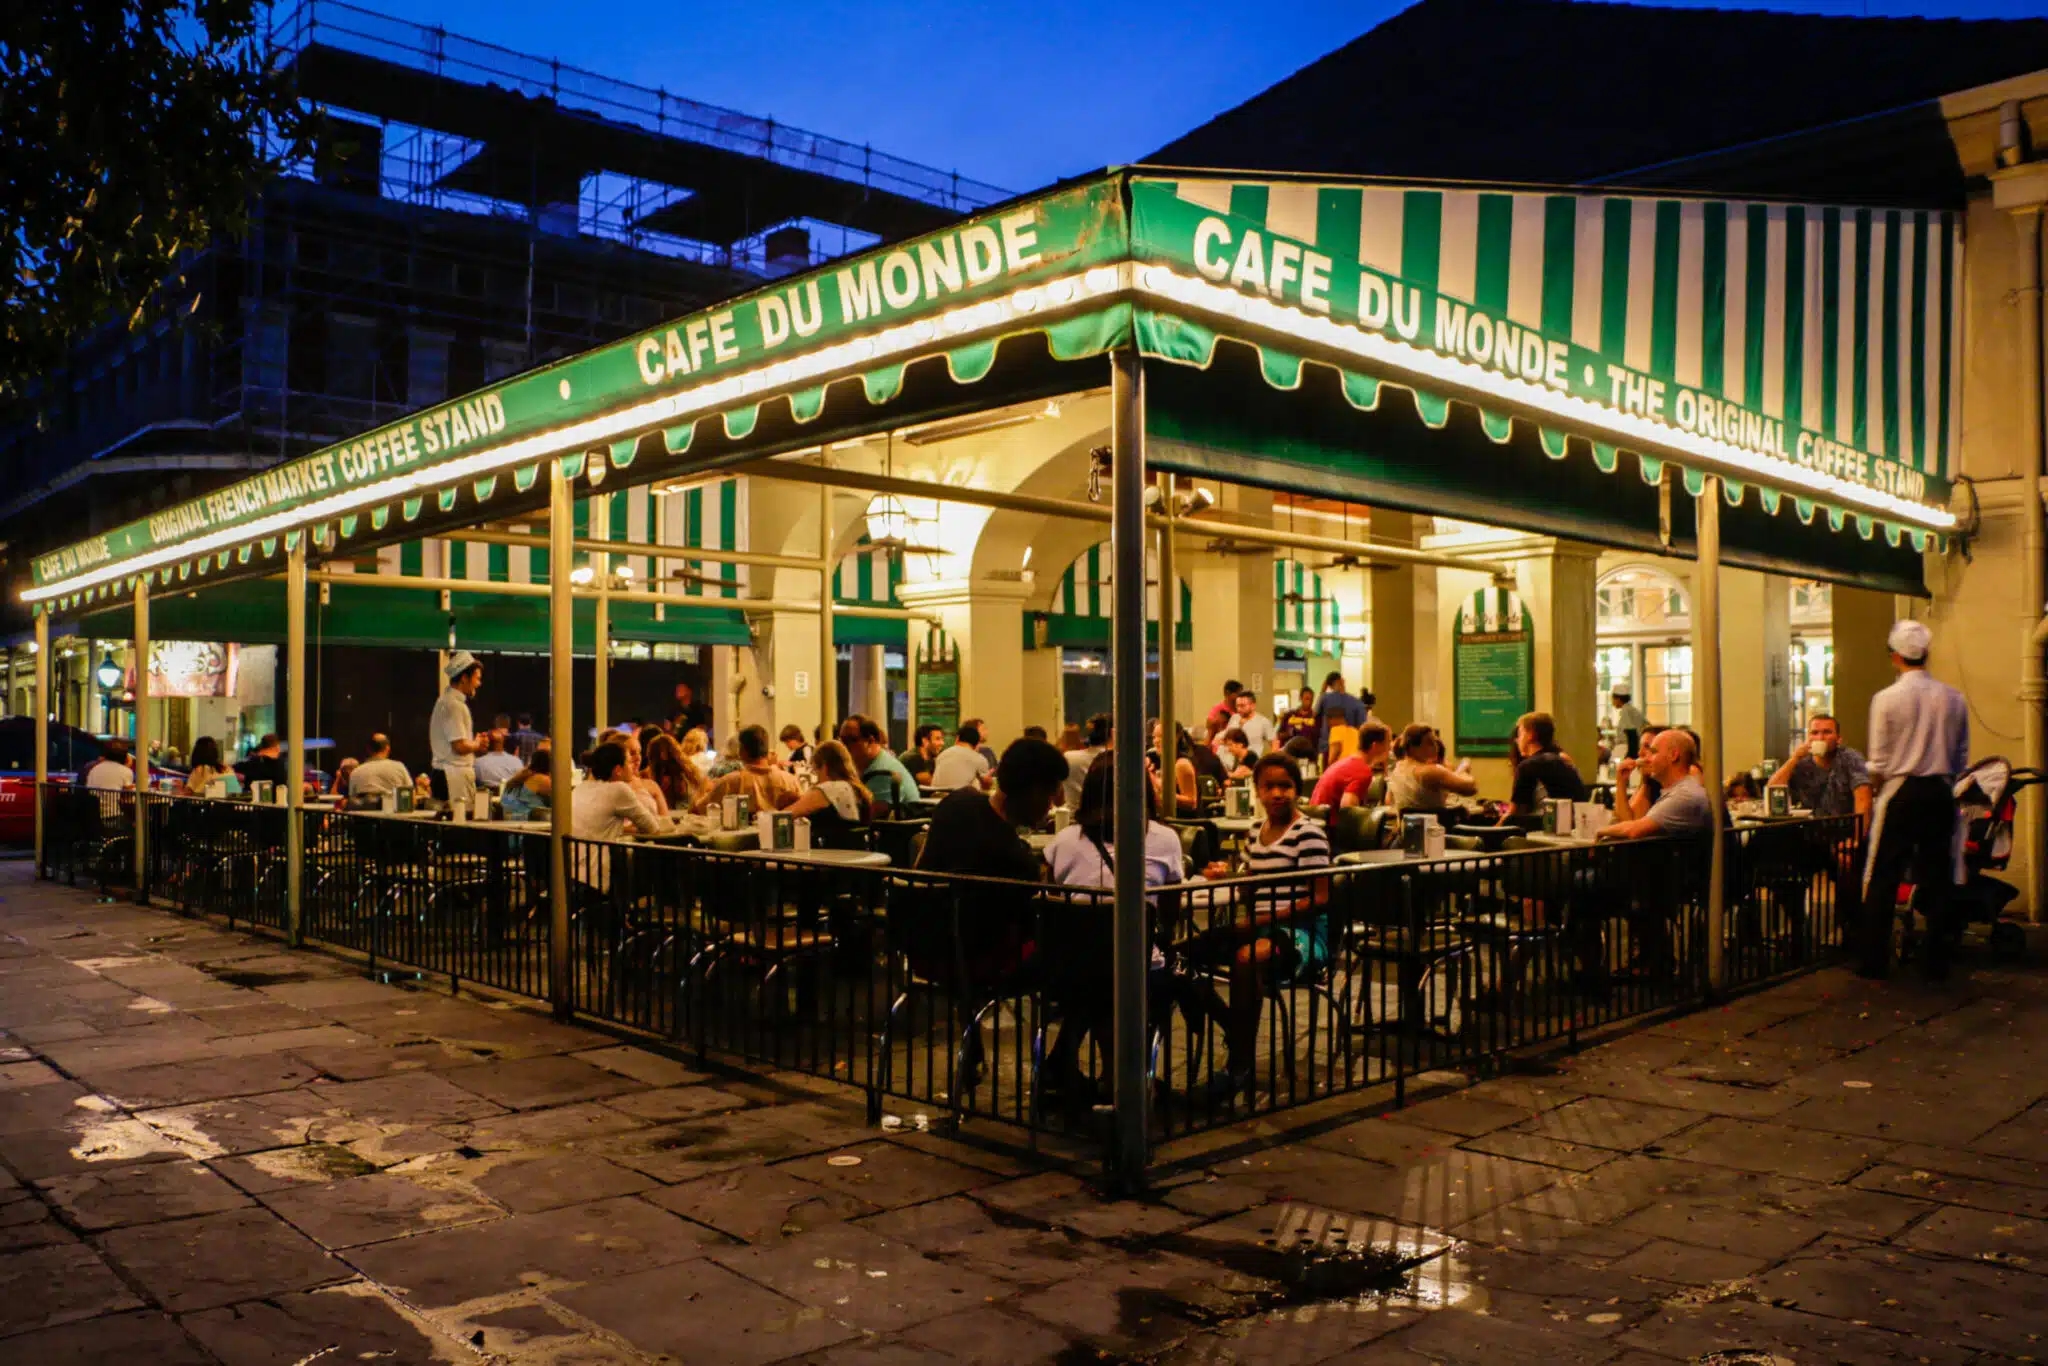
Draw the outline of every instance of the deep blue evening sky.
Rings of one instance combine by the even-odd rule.
[[[1405,6],[1398,0],[1293,0],[1289,3],[1040,0],[1029,6],[804,0],[732,0],[708,4],[598,4],[583,0],[356,0],[367,7],[753,114],[766,116],[1022,191],[1053,179],[1142,155],[1349,40]],[[1838,0],[1769,7],[1821,12],[2018,18],[2042,15],[2048,0]]]

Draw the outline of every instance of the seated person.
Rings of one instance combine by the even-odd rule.
[[[917,728],[915,744],[898,756],[902,765],[921,785],[928,785],[931,779],[933,764],[946,745],[943,727],[933,723],[924,723]]]
[[[778,737],[785,750],[783,758],[784,766],[792,771],[811,762],[812,747],[806,740],[802,727],[789,723],[782,728]]]
[[[1369,722],[1360,729],[1360,749],[1331,765],[1319,779],[1311,795],[1310,804],[1331,809],[1364,805],[1373,780],[1391,753],[1391,736],[1387,727],[1377,722]]]
[[[533,752],[531,764],[506,782],[500,799],[504,816],[508,820],[531,819],[535,812],[548,809],[551,790],[551,742],[543,737],[537,743]]]
[[[1255,888],[1235,908],[1229,964],[1229,1006],[1225,1034],[1229,1063],[1211,1079],[1211,1099],[1227,1103],[1251,1086],[1263,991],[1262,974],[1276,972],[1287,978],[1304,968],[1320,968],[1330,960],[1327,916],[1322,911],[1330,893],[1327,878],[1304,884],[1283,883]],[[1297,809],[1300,781],[1295,762],[1282,754],[1263,756],[1255,766],[1255,787],[1265,820],[1244,845],[1245,875],[1258,876],[1330,867],[1333,855],[1323,826]],[[1203,871],[1211,882],[1232,876],[1230,865],[1217,861]]]
[[[487,749],[476,757],[474,771],[478,786],[495,788],[507,781],[524,766],[515,754],[508,752],[506,731],[494,730],[487,734]]]
[[[1524,823],[1541,813],[1544,799],[1587,801],[1590,792],[1571,759],[1560,751],[1555,739],[1555,721],[1547,712],[1530,712],[1517,720],[1512,743],[1519,758],[1515,769],[1510,801],[1501,813],[1500,824]]]
[[[1809,722],[1806,739],[1768,780],[1767,785],[1790,788],[1790,805],[1812,811],[1813,816],[1869,815],[1872,805],[1873,790],[1864,755],[1842,744],[1834,716],[1818,713]]]
[[[942,793],[970,787],[987,789],[992,781],[992,767],[980,750],[980,731],[970,721],[959,728],[955,743],[939,754],[934,761],[930,787]]]
[[[854,761],[843,743],[829,740],[809,751],[815,781],[786,811],[791,815],[812,820],[814,847],[830,848],[847,847],[854,827],[867,825],[873,797],[854,771]]]
[[[1109,900],[1080,904],[1081,941],[1066,955],[1042,945],[1052,956],[1048,987],[1067,1009],[1068,1024],[1063,1026],[1045,1064],[1045,1079],[1056,1088],[1073,1082],[1079,1040],[1083,1034],[1093,1034],[1102,1053],[1102,1081],[1109,1082],[1113,1000],[1112,951],[1107,938],[1111,925],[1097,913],[1109,908]],[[1118,853],[1114,832],[1114,758],[1105,752],[1092,762],[1085,776],[1074,822],[1054,836],[1043,855],[1053,881],[1064,886],[1113,888]],[[1185,880],[1183,846],[1174,830],[1157,820],[1156,787],[1148,784],[1146,832],[1141,852],[1147,888],[1169,887]],[[1150,954],[1149,1011],[1155,1021],[1163,1020],[1173,1005],[1180,1005],[1195,1028],[1214,993],[1193,994],[1166,974],[1166,957],[1155,942]],[[1159,898],[1147,898],[1156,909]]]
[[[1168,765],[1161,755],[1165,723],[1157,717],[1151,721],[1149,735],[1151,747],[1146,753],[1146,762],[1160,811],[1176,817],[1187,818],[1197,816],[1200,808],[1196,765],[1193,755],[1195,747],[1182,726],[1176,722],[1172,726],[1176,742],[1170,780],[1166,775]]]
[[[1224,733],[1216,752],[1216,756],[1223,770],[1225,781],[1232,783],[1248,783],[1252,782],[1253,766],[1257,757],[1245,732],[1234,726]]]
[[[223,759],[218,742],[213,736],[201,736],[194,744],[191,757],[191,766],[178,790],[184,795],[204,796],[208,787],[214,780],[223,776]],[[337,790],[346,791],[337,778]]]
[[[1644,746],[1639,763],[1646,775],[1660,785],[1659,799],[1639,818],[1616,822],[1601,829],[1596,836],[1602,840],[1629,840],[1665,835],[1678,836],[1706,834],[1712,830],[1713,816],[1710,797],[1694,770],[1697,754],[1692,737],[1683,730],[1664,730]]]
[[[918,866],[921,870],[1040,881],[1042,860],[1018,834],[1019,828],[1032,829],[1044,822],[1058,799],[1069,771],[1065,756],[1048,742],[1021,738],[1006,750],[996,769],[994,790],[984,794],[977,786],[955,789],[936,808]]]
[[[414,779],[403,763],[392,758],[389,736],[377,732],[370,736],[363,760],[351,773],[346,794],[351,801],[361,804],[380,802],[384,795],[410,788]]]
[[[621,745],[613,740],[599,745],[584,760],[589,779],[576,785],[571,801],[573,835],[579,839],[612,840],[622,839],[628,828],[641,835],[660,834],[661,822],[630,784],[625,752]]]
[[[1729,779],[1724,788],[1724,800],[1730,803],[1741,801],[1759,801],[1762,797],[1762,793],[1757,783],[1748,772],[1739,772]]]
[[[795,802],[801,793],[795,778],[773,758],[769,734],[764,726],[754,725],[743,728],[737,735],[739,767],[710,784],[698,798],[694,809],[700,814],[720,806],[727,794],[744,794],[752,797],[755,812],[772,812],[782,810]]]
[[[878,721],[860,714],[847,717],[839,729],[839,740],[848,751],[870,796],[869,818],[873,820],[899,819],[909,814],[909,806],[920,798],[919,782],[889,748],[886,731]]]
[[[1399,811],[1437,812],[1447,809],[1449,795],[1475,796],[1479,786],[1469,773],[1469,761],[1463,759],[1455,769],[1444,766],[1441,740],[1434,728],[1419,724],[1406,727],[1393,751],[1397,760],[1388,774],[1387,803]]]

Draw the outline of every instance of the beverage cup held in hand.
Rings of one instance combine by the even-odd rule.
[[[1784,817],[1790,814],[1790,794],[1788,786],[1775,786],[1766,787],[1766,810],[1771,817]]]
[[[1825,759],[1830,751],[1831,742],[1826,739],[1814,739],[1809,742],[1809,754],[1815,761],[1821,761]]]

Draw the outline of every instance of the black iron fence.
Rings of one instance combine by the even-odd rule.
[[[903,1105],[1040,1132],[1097,1135],[1110,1089],[1113,909],[1108,891],[922,873],[902,868],[908,848],[779,855],[573,839],[568,842],[568,1001],[576,1013],[657,1035],[706,1054],[833,1079],[865,1091],[874,1118]],[[1464,1066],[1707,997],[1711,951],[1708,844],[1662,841],[1452,852],[1426,861],[1382,852],[1314,872],[1155,887],[1148,904],[1147,1061],[1156,1142],[1357,1090],[1394,1086],[1430,1069]],[[306,938],[362,952],[374,965],[420,970],[543,999],[552,996],[549,852],[544,827],[307,810],[303,813],[302,928]],[[1815,964],[1840,946],[1860,873],[1860,822],[1839,817],[1727,831],[1721,949],[1725,987],[1752,984]],[[182,909],[280,928],[284,923],[287,811],[249,803],[149,796],[145,893]],[[50,789],[44,876],[77,876],[131,859],[132,800]]]

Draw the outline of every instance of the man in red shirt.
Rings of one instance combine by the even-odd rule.
[[[1391,734],[1387,726],[1377,722],[1368,722],[1360,731],[1360,749],[1329,767],[1320,778],[1311,796],[1311,804],[1334,809],[1365,804],[1367,791],[1376,773],[1390,757]]]
[[[1220,702],[1211,707],[1206,718],[1206,732],[1208,741],[1214,748],[1235,718],[1235,698],[1244,688],[1239,681],[1232,679],[1223,684],[1223,696]]]

